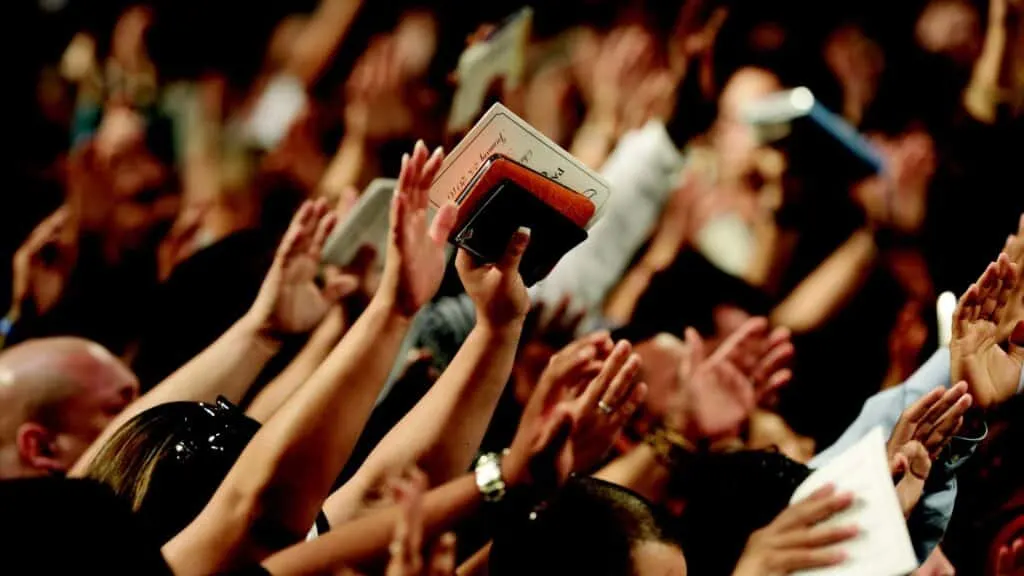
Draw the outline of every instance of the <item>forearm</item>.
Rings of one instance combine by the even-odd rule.
[[[1000,99],[1000,81],[1005,69],[1009,67],[1008,60],[1012,59],[1013,50],[1008,48],[1014,45],[1008,42],[1008,28],[1005,14],[991,14],[981,54],[975,63],[971,79],[964,93],[963,104],[968,113],[980,122],[991,123],[996,120],[996,109]]]
[[[111,435],[125,423],[142,412],[158,405],[179,401],[197,401],[214,402],[220,394],[235,403],[239,402],[262,370],[279,349],[279,343],[268,337],[260,330],[259,323],[247,316],[239,320],[211,345],[121,412],[105,429],[78,461],[69,474],[74,477],[82,475],[95,455]]]
[[[315,540],[294,546],[270,557],[263,562],[263,567],[276,576],[333,573],[346,566],[360,566],[386,558],[389,544],[393,536],[395,524],[401,512],[397,507],[392,507],[371,513],[357,520],[333,527],[331,531]],[[428,541],[448,530],[456,524],[477,512],[482,500],[473,475],[468,474],[427,493],[423,502],[423,539]]]
[[[340,307],[334,307],[328,314],[299,353],[285,369],[256,396],[246,410],[247,415],[260,422],[267,422],[270,418],[287,400],[315,371],[338,342],[344,332],[345,323],[344,312]]]
[[[346,134],[324,173],[319,186],[319,193],[330,199],[340,198],[347,186],[357,186],[363,179],[363,173],[369,156],[366,143],[363,138],[356,135]]]
[[[381,440],[354,478],[329,498],[323,509],[332,525],[343,523],[355,515],[365,500],[366,493],[379,485],[387,474],[415,463],[427,474],[431,485],[438,485],[465,471],[472,461],[511,373],[523,321],[518,319],[506,325],[495,328],[484,321],[479,321],[451,363],[431,389],[401,421]]]
[[[599,170],[608,157],[616,141],[616,123],[614,117],[603,117],[590,115],[584,121],[576,133],[570,148],[570,153],[586,165]]]
[[[839,310],[853,296],[866,280],[870,268],[874,263],[878,252],[872,233],[865,228],[856,232],[805,279],[770,313],[773,324],[785,326],[798,333],[811,331],[819,327]]]
[[[310,19],[303,32],[296,41],[287,66],[290,73],[303,80],[308,86],[313,84],[333,57],[362,4],[361,0],[322,0],[320,5]]]

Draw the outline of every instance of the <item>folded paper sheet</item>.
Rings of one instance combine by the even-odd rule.
[[[856,525],[861,530],[857,537],[837,546],[847,554],[846,561],[837,566],[822,569],[793,572],[797,575],[832,576],[904,576],[917,568],[917,561],[891,476],[886,454],[885,441],[881,428],[877,426],[856,444],[821,468],[813,472],[794,492],[791,502],[803,500],[818,489],[828,484],[834,484],[839,492],[853,492],[855,499],[851,507],[827,520],[821,524],[839,526]]]

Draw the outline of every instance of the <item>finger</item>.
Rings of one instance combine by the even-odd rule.
[[[783,535],[778,538],[777,548],[819,548],[836,544],[856,537],[859,532],[858,526],[814,526],[814,527],[798,529]]]
[[[848,508],[853,502],[853,494],[836,494],[834,486],[829,485],[818,490],[808,498],[790,506],[780,514],[776,521],[772,523],[780,532],[796,526],[811,526],[837,512]]]
[[[414,168],[412,175],[413,179],[410,183],[410,192],[413,196],[413,209],[418,210],[426,207],[425,198],[426,196],[420,184],[422,180],[424,167],[428,159],[429,153],[423,140],[418,140],[415,145],[412,157],[412,164]]]
[[[771,375],[766,384],[758,391],[759,395],[759,401],[769,396],[783,387],[793,380],[793,372],[789,369],[783,369]]]
[[[606,405],[618,410],[623,402],[632,394],[641,363],[640,358],[637,354],[633,353],[628,358],[612,379],[611,383],[602,398],[602,400]]]
[[[972,405],[973,400],[970,395],[964,395],[941,417],[923,444],[931,454],[938,456],[939,452],[951,441],[952,437],[958,430],[966,413]]]
[[[618,426],[623,425],[630,420],[646,399],[649,388],[645,382],[639,382],[634,387],[632,393],[619,409],[614,412],[612,416],[612,424]]]
[[[410,189],[413,179],[412,168],[410,164],[410,156],[408,153],[404,153],[401,160],[401,166],[398,181],[396,188],[395,196],[408,196],[410,193]]]
[[[960,296],[954,312],[952,322],[952,328],[954,337],[961,337],[967,329],[970,321],[970,309],[973,302],[972,299],[971,286]]]
[[[527,227],[519,227],[508,243],[504,252],[497,265],[498,269],[507,272],[518,271],[523,256],[528,246],[531,236],[531,230]]]
[[[731,357],[741,346],[748,346],[755,342],[757,338],[763,336],[768,328],[768,320],[762,317],[755,317],[747,320],[722,343],[718,350],[715,351],[714,356]]]
[[[691,366],[694,367],[702,362],[706,356],[703,340],[697,331],[691,327],[687,327],[684,333],[685,342],[689,351]]]
[[[944,392],[940,399],[930,407],[921,420],[921,426],[915,434],[916,439],[927,436],[940,420],[943,414],[950,410],[953,406],[967,391],[967,387],[966,383],[961,382]]]
[[[999,549],[996,561],[996,568],[995,572],[996,576],[1008,576],[1013,566],[1011,558],[1011,552],[1010,548],[1006,546],[1003,546]]]
[[[405,221],[408,215],[407,198],[404,194],[396,193],[392,198],[391,206],[390,225],[390,234],[392,244],[401,251],[405,251],[405,240],[406,236],[404,232]]]
[[[1019,538],[1013,542],[1010,553],[1014,568],[1018,569],[1024,567],[1024,538]]]
[[[424,166],[419,185],[429,201],[429,189],[441,167],[444,160],[444,153],[443,148],[439,146],[435,149],[426,162]]]
[[[337,214],[333,212],[329,212],[321,217],[317,226],[316,231],[311,242],[308,247],[308,251],[318,259],[322,251],[327,239],[336,226],[338,219]]]
[[[794,346],[788,342],[784,342],[768,350],[758,363],[752,375],[754,382],[760,384],[766,383],[769,377],[785,367],[792,361],[795,351]]]
[[[927,413],[936,403],[940,401],[946,392],[945,388],[940,386],[932,390],[912,404],[901,416],[900,420],[910,424],[917,424],[922,421]]]
[[[893,478],[897,478],[906,473],[909,467],[909,462],[905,454],[901,453],[895,454],[890,462],[890,474]]]
[[[454,533],[448,532],[439,537],[431,552],[428,570],[428,576],[450,576],[454,574],[455,568],[456,537]]]
[[[288,257],[297,250],[298,245],[304,232],[305,221],[308,220],[313,211],[313,202],[306,201],[300,207],[293,218],[278,249],[277,257],[280,258]]]
[[[451,203],[447,203],[440,208],[436,214],[429,230],[429,237],[438,246],[442,245],[448,240],[455,225],[457,216],[457,209],[455,205]]]
[[[592,410],[596,409],[599,401],[604,395],[614,376],[622,367],[630,357],[631,347],[627,341],[623,340],[618,342],[602,368],[601,372],[588,385],[582,397],[586,410]]]
[[[777,565],[787,573],[794,571],[833,566],[840,564],[846,559],[846,555],[842,550],[810,549],[808,550],[791,550],[780,552]]]

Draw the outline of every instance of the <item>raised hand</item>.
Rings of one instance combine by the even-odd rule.
[[[942,450],[959,430],[963,423],[963,416],[970,407],[973,401],[966,382],[961,382],[948,390],[940,387],[933,390],[915,402],[902,413],[891,434],[887,444],[887,450],[890,461],[897,456],[904,445],[911,442],[919,442],[933,460],[937,458]]]
[[[572,413],[575,424],[570,440],[573,453],[573,467],[576,472],[587,473],[599,465],[617,440],[623,428],[643,402],[647,392],[647,384],[637,381],[641,365],[640,357],[632,352],[632,346],[624,340],[617,343],[602,365],[600,371],[586,386],[572,404]]]
[[[927,450],[922,443],[912,440],[900,446],[890,460],[890,470],[895,482],[898,499],[905,517],[908,518],[922,496],[926,480],[931,470],[932,462]]]
[[[336,217],[328,208],[325,199],[313,202],[307,201],[298,210],[286,232],[254,303],[247,314],[260,328],[276,334],[301,333],[311,330],[323,319],[329,308],[343,296],[357,287],[350,276],[338,275],[327,278],[323,286],[318,286],[316,281],[323,244],[336,223]]]
[[[612,342],[607,332],[598,332],[579,339],[552,356],[525,406],[518,430],[502,466],[505,481],[532,484],[549,489],[563,481],[576,468],[573,444],[569,441],[576,428],[574,415],[580,411],[577,401],[589,388],[588,384],[600,374],[605,364],[604,360],[612,351]],[[593,451],[587,450],[586,458]]]
[[[443,153],[439,147],[430,155],[422,141],[418,141],[411,156],[407,154],[403,156],[401,170],[391,207],[391,227],[383,277],[378,294],[393,301],[401,315],[411,317],[434,296],[443,278],[446,262],[445,245],[455,221],[456,211],[453,205],[447,204],[438,211],[432,223],[428,224],[429,188],[442,163]]]
[[[454,574],[455,566],[455,536],[451,533],[443,534],[432,547],[428,561],[423,563],[423,535],[424,515],[422,507],[423,495],[428,487],[426,475],[418,469],[413,469],[391,483],[393,498],[401,507],[401,513],[396,524],[394,536],[389,549],[391,557],[385,573],[388,576],[450,576]]]
[[[954,314],[950,346],[952,374],[954,381],[966,380],[974,401],[982,408],[990,408],[1008,400],[1017,392],[1024,360],[1024,322],[1017,322],[1011,331],[1006,351],[1000,346],[1000,327],[1005,322],[1011,296],[1016,290],[1020,280],[1020,271],[1005,253],[1000,255],[997,261],[990,264],[976,283],[969,287],[961,298]]]
[[[456,262],[457,271],[467,293],[474,303],[478,312],[478,321],[485,321],[494,326],[503,326],[511,322],[524,320],[530,309],[529,295],[518,269],[520,262],[530,240],[530,229],[520,228],[510,240],[504,254],[496,264],[480,263],[470,254],[463,250],[459,251]]]
[[[671,408],[666,418],[667,425],[690,439],[714,438],[736,433],[743,422],[747,420],[759,401],[791,378],[790,370],[780,367],[787,364],[792,355],[792,345],[788,343],[788,331],[779,330],[767,335],[767,323],[762,317],[749,320],[719,346],[711,356],[707,355],[705,342],[693,328],[686,330],[686,351],[680,367],[677,390],[670,401]]]
[[[17,314],[24,312],[24,307],[30,303],[34,306],[34,312],[42,315],[56,304],[63,292],[77,257],[77,244],[74,232],[70,228],[70,211],[67,206],[63,206],[45,219],[33,230],[26,241],[16,252],[13,259],[12,313]]]
[[[853,501],[852,494],[836,494],[834,487],[827,486],[820,489],[803,501],[792,504],[781,513],[767,526],[752,533],[732,576],[782,576],[793,572],[837,565],[845,560],[844,553],[829,548],[833,545],[854,538],[859,530],[854,526],[836,527],[815,525],[850,507]]]
[[[748,378],[753,382],[757,401],[761,401],[786,384],[792,379],[792,372],[789,368],[793,358],[795,350],[791,342],[791,333],[786,327],[779,327],[769,331],[768,319],[761,317],[756,317],[748,320],[723,342],[715,354],[723,354]]]

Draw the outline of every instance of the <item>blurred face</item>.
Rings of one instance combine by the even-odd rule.
[[[178,213],[180,200],[176,191],[167,187],[171,171],[145,147],[143,120],[133,110],[120,107],[107,111],[96,137],[97,154],[108,166],[110,177],[110,215],[105,232],[114,238],[119,246],[132,251],[153,246]]]
[[[753,68],[745,68],[736,72],[729,80],[724,88],[719,101],[719,114],[714,125],[712,143],[717,155],[720,178],[726,183],[736,183],[744,173],[756,166],[756,156],[755,151],[759,149],[760,144],[753,129],[742,120],[742,111],[746,105],[783,88],[775,75],[764,70]]]
[[[59,452],[69,468],[98,436],[125,407],[137,398],[139,391],[138,379],[123,363],[100,346],[89,349],[90,357],[74,363],[69,369],[74,371],[74,376],[81,388],[81,392],[66,402],[64,408],[64,425],[57,437]]]
[[[645,542],[633,547],[633,573],[638,576],[687,576],[687,566],[682,551],[677,547],[661,542]]]
[[[934,0],[927,5],[918,20],[915,32],[918,44],[928,52],[945,55],[961,67],[971,66],[981,50],[982,40],[981,28],[978,15],[973,6],[960,0]]]

